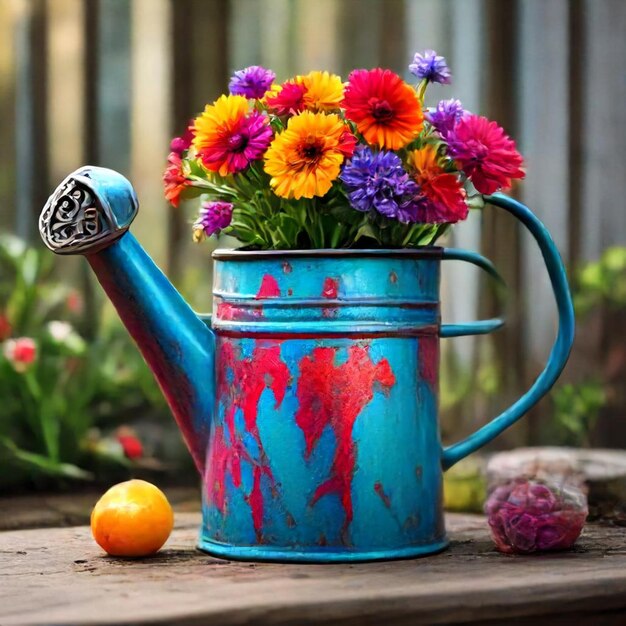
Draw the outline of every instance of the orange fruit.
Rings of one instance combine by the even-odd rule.
[[[173,511],[164,493],[154,485],[146,481],[133,479],[113,486],[97,502],[91,514],[91,528],[94,539],[107,553],[114,556],[133,557],[147,556],[158,551],[168,538],[173,527]]]

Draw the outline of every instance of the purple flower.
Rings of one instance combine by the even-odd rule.
[[[423,53],[416,53],[413,60],[413,63],[409,65],[409,71],[420,79],[424,79],[430,82],[434,82],[442,84],[449,84],[451,81],[451,74],[444,57],[439,55],[433,50],[427,50]]]
[[[491,493],[485,505],[485,511],[494,541],[499,551],[510,553],[526,553],[538,551],[568,549],[576,541],[584,525],[588,511],[585,496],[579,489],[573,486],[554,487],[535,481],[521,479],[498,487]]]
[[[270,88],[275,79],[275,73],[260,66],[252,66],[236,71],[231,78],[229,85],[229,90],[231,94],[244,96],[249,99],[258,98],[262,98]]]
[[[194,240],[197,242],[202,240],[205,236],[208,237],[224,229],[230,225],[232,217],[233,206],[230,202],[214,201],[204,202],[201,207],[197,218],[193,225],[194,235]]]
[[[448,100],[441,100],[437,105],[435,109],[428,112],[426,116],[428,120],[440,134],[444,137],[453,130],[457,122],[460,120],[464,113],[461,102],[457,99],[450,99]]]
[[[352,159],[344,167],[340,177],[345,185],[351,205],[356,210],[366,212],[373,209],[384,216],[397,219],[403,222],[416,222],[417,207],[413,207],[413,197],[417,194],[419,187],[409,176],[403,167],[400,158],[393,152],[382,151],[375,153],[367,147],[358,148]]]

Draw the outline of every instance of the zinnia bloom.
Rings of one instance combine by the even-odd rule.
[[[303,96],[303,103],[307,109],[315,112],[322,111],[333,111],[339,109],[344,97],[344,87],[340,77],[325,71],[313,71],[305,76],[295,79],[302,84],[305,88]]]
[[[423,53],[415,53],[413,63],[409,65],[409,71],[420,79],[443,84],[449,84],[451,81],[451,74],[444,57],[439,55],[433,50],[427,50]]]
[[[297,114],[305,109],[304,96],[306,89],[304,85],[293,81],[287,81],[281,85],[273,87],[265,97],[265,103],[272,112],[279,116],[288,116]]]
[[[359,211],[367,212],[373,209],[379,213],[391,218],[397,218],[405,222],[414,220],[410,219],[414,214],[408,206],[418,191],[418,186],[409,176],[403,167],[400,159],[395,153],[383,151],[375,153],[367,147],[362,147],[356,151],[355,155],[344,167],[340,178],[344,182],[352,207]]]
[[[522,168],[523,158],[516,149],[515,142],[507,136],[502,128],[495,122],[491,121],[484,117],[471,114],[463,117],[456,125],[454,129],[447,137],[449,155],[454,158],[479,192],[485,194],[491,194],[499,189],[511,187],[511,179],[519,179],[524,178],[524,172]]]
[[[306,111],[291,118],[285,130],[275,137],[265,156],[265,171],[272,177],[270,184],[278,196],[289,198],[311,198],[315,196],[321,197],[326,194],[339,174],[341,165],[346,155],[354,148],[354,139],[339,116],[335,114],[325,114]]]
[[[200,209],[199,214],[193,226],[193,238],[195,242],[200,242],[204,237],[208,237],[219,232],[231,224],[233,207],[232,203],[220,201],[211,201],[203,203]]]
[[[184,174],[182,168],[182,160],[179,153],[172,151],[168,157],[168,165],[164,173],[163,178],[165,193],[165,197],[175,209],[179,206],[180,196],[182,192],[188,184],[188,180]]]
[[[581,533],[588,513],[587,501],[584,495],[577,487],[570,485],[555,487],[535,481],[521,479],[498,487],[491,493],[485,505],[485,510],[493,539],[499,551],[507,553],[529,553],[538,551],[559,550],[570,548]]]
[[[440,134],[444,138],[453,130],[457,122],[460,120],[464,113],[461,102],[458,99],[440,100],[434,110],[430,111],[426,114],[427,119]]]
[[[235,72],[230,81],[229,86],[230,93],[234,95],[240,95],[250,99],[258,99],[262,98],[272,85],[275,78],[275,73],[261,66],[254,65]]]
[[[355,122],[359,131],[369,144],[383,148],[394,150],[400,149],[414,139],[422,128],[423,118],[421,106],[414,90],[397,75],[389,70],[377,68],[372,70],[355,70],[350,74],[344,102],[346,117]]]
[[[298,76],[278,86],[274,86],[265,97],[265,103],[271,111],[280,116],[290,116],[306,110],[317,112],[324,111],[328,112],[338,110],[343,100],[344,94],[344,87],[340,77],[329,72],[313,71],[304,76]]]
[[[468,213],[468,208],[465,198],[465,192],[456,174],[444,172],[438,162],[436,149],[431,145],[426,145],[422,149],[411,152],[409,156],[409,162],[415,170],[416,180],[420,187],[420,193],[425,201],[422,205],[422,210],[419,221],[426,223],[455,223],[466,218]]]
[[[28,337],[19,337],[21,338],[7,340],[4,344],[3,352],[5,357],[11,364],[15,370],[20,373],[24,373],[35,361],[37,357],[37,346],[34,340]]]
[[[195,119],[193,145],[206,168],[223,176],[239,172],[247,168],[252,161],[260,159],[272,139],[272,132],[267,117],[255,111],[248,114],[248,102],[245,97],[237,95],[223,95],[211,105],[207,105],[203,113]]]

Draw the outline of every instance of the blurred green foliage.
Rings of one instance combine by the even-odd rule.
[[[129,465],[119,447],[97,445],[91,434],[94,427],[111,428],[141,413],[166,412],[164,403],[150,372],[116,318],[91,320],[92,324],[82,324],[84,304],[80,293],[53,280],[54,255],[29,247],[16,237],[2,236],[0,240],[0,331],[3,350],[0,355],[0,488],[30,483],[47,484],[65,479],[91,480],[102,467]],[[15,338],[29,338],[35,341],[36,355],[32,363],[18,365],[11,356],[11,347],[15,345]],[[82,336],[79,327],[92,328],[92,336]]]
[[[602,368],[598,367],[594,375],[577,384],[565,384],[558,387],[552,393],[554,409],[554,421],[560,441],[563,445],[584,446],[591,445],[590,438],[602,410],[608,402],[610,384],[603,374]],[[626,311],[626,247],[610,247],[605,250],[599,260],[586,264],[578,271],[573,284],[573,298],[577,318],[581,321],[593,312],[598,310],[614,312]],[[617,327],[614,332],[620,333]]]

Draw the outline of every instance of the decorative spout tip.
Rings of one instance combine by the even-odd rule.
[[[57,188],[47,201],[39,218],[39,232],[46,246],[54,252],[60,254],[90,254],[105,248],[125,233],[138,212],[138,201],[131,183],[123,176],[114,170],[93,166],[84,166],[69,175]]]

